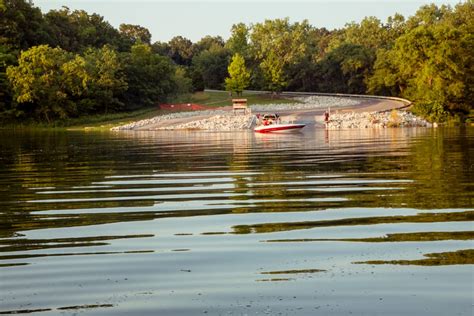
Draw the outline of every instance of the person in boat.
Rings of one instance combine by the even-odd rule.
[[[264,114],[263,117],[262,121],[264,126],[267,126],[272,124],[272,118],[270,114]]]
[[[276,114],[264,114],[262,120],[263,125],[267,126],[269,125],[276,124],[280,123],[280,119],[279,115],[275,113]]]
[[[272,122],[271,118],[270,118],[266,116],[264,116],[263,121],[263,125],[268,126],[266,125],[271,125],[272,123]]]

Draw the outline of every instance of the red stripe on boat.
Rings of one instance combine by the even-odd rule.
[[[304,127],[306,125],[302,124],[295,124],[293,125],[280,125],[271,126],[273,125],[266,126],[260,129],[255,129],[255,132],[264,133],[280,131],[285,130],[300,129]]]

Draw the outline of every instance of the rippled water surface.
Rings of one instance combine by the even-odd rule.
[[[469,315],[473,314],[474,212],[474,129],[399,129],[352,131],[329,131],[310,129],[296,135],[255,135],[251,133],[159,132],[127,133],[37,132],[0,132],[0,314],[35,313],[42,315],[70,314],[93,315],[426,315]]]

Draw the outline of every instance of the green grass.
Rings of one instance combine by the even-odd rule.
[[[225,91],[206,91],[202,92],[197,92],[191,95],[188,99],[183,99],[182,103],[195,103],[203,105],[213,106],[217,107],[228,106],[232,106],[232,98],[242,98],[247,99],[248,105],[265,104],[297,103],[297,101],[291,100],[283,97],[273,96],[267,93],[245,92],[240,96],[229,96],[229,93]]]

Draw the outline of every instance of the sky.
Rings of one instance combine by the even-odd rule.
[[[81,9],[91,13],[99,13],[107,21],[117,28],[123,23],[140,25],[149,29],[152,35],[152,42],[158,41],[167,42],[172,38],[179,35],[196,42],[207,35],[218,36],[228,39],[232,25],[242,22],[248,25],[261,22],[267,19],[283,18],[288,17],[292,23],[307,19],[312,26],[330,29],[341,28],[347,23],[352,21],[359,22],[366,16],[374,16],[383,21],[396,13],[400,13],[406,17],[413,15],[421,5],[432,3],[455,5],[459,0],[430,1],[420,0],[285,0],[272,1],[268,0],[209,0],[205,1],[200,0],[80,0],[34,0],[34,5],[40,8],[43,13],[66,6],[72,10]]]

